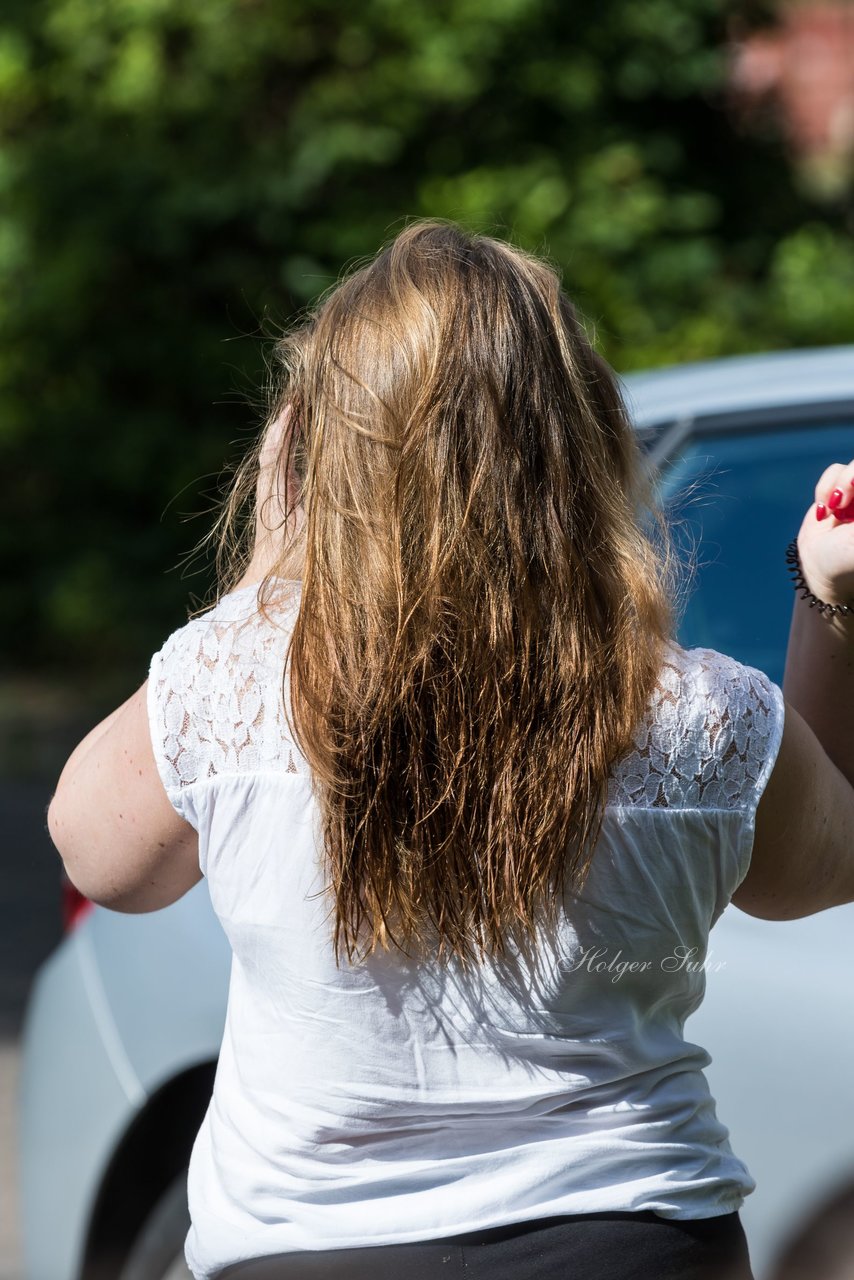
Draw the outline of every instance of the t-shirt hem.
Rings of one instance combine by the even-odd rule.
[[[410,1232],[386,1233],[380,1238],[345,1236],[332,1241],[327,1238],[312,1246],[307,1245],[291,1248],[279,1245],[263,1253],[253,1252],[207,1267],[200,1263],[189,1246],[189,1236],[185,1250],[187,1263],[195,1276],[215,1277],[224,1269],[259,1257],[356,1249],[382,1248],[396,1245],[422,1243],[426,1244],[452,1241],[456,1236],[481,1231],[485,1232],[532,1222],[546,1221],[550,1218],[563,1218],[575,1216],[572,1210],[556,1210],[552,1212],[537,1212],[520,1217],[485,1224],[482,1219],[453,1224],[431,1235]],[[710,1205],[687,1205],[672,1211],[664,1211],[642,1204],[627,1208],[610,1208],[601,1212],[636,1213],[654,1213],[665,1221],[699,1221],[726,1216],[741,1209],[746,1198],[743,1193],[737,1193],[732,1197]],[[576,1210],[577,1216],[584,1216],[591,1210]]]

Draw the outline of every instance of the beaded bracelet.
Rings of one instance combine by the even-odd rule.
[[[809,590],[803,575],[798,553],[797,537],[789,543],[786,552],[786,559],[789,573],[793,574],[795,589],[803,588],[800,598],[809,598],[810,608],[818,607],[820,613],[832,616],[837,614],[846,615],[854,613],[854,606],[846,604],[831,604],[821,601]]]

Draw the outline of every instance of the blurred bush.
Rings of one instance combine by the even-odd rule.
[[[515,241],[556,258],[604,353],[620,370],[763,348],[850,340],[854,318],[854,256],[841,208],[811,207],[797,188],[780,144],[735,132],[725,109],[727,6],[712,0],[360,0],[5,0],[0,29],[0,595],[8,668],[59,672],[90,681],[143,677],[146,656],[210,591],[211,565],[176,568],[206,527],[222,464],[237,458],[261,423],[267,335],[412,216],[440,215]]]

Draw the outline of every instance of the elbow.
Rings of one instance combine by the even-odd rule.
[[[71,851],[71,842],[62,809],[62,802],[58,791],[51,799],[47,807],[45,828],[56,851],[62,863],[66,875],[73,886],[85,895],[85,889],[77,882],[77,878],[70,855]]]
[[[45,820],[45,828],[56,850],[62,859],[63,826],[60,809],[59,792],[53,794],[47,806]]]

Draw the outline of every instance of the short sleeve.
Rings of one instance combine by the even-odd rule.
[[[167,796],[176,812],[198,831],[199,822],[194,801],[193,786],[205,774],[204,743],[198,732],[196,708],[198,662],[202,636],[198,620],[193,620],[171,635],[151,658],[148,675],[147,706],[151,742],[156,765]]]
[[[778,756],[784,726],[785,704],[782,690],[766,673],[713,650],[691,650],[699,661],[702,674],[698,682],[699,706],[702,722],[700,733],[700,765],[704,781],[702,790],[703,807],[715,808],[735,817],[729,821],[730,865],[725,869],[724,882],[729,899],[747,874],[753,847],[756,810]]]
[[[251,585],[223,597],[213,609],[194,618],[173,633],[151,659],[148,678],[147,703],[151,743],[157,767],[167,795],[177,813],[199,832],[204,812],[218,779],[262,772],[302,772],[300,757],[286,736],[281,697],[287,641],[296,602],[284,600],[284,622],[268,623],[255,607],[255,588]]]
[[[749,680],[746,702],[753,726],[750,736],[750,766],[744,792],[743,826],[735,877],[729,889],[730,899],[747,874],[753,850],[756,810],[776,762],[782,739],[785,714],[784,696],[779,686],[757,668],[745,667]]]

